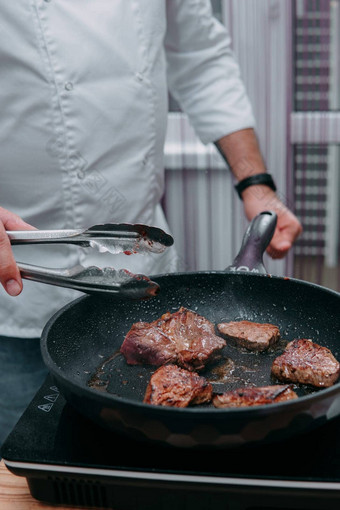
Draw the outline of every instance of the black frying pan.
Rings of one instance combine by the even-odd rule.
[[[155,367],[128,366],[119,350],[126,334],[135,321],[153,321],[167,311],[173,312],[184,306],[204,316],[214,323],[233,320],[245,320],[273,323],[279,327],[283,338],[278,347],[264,353],[250,353],[235,347],[227,346],[220,361],[212,365],[203,373],[212,383],[216,392],[247,385],[266,385],[276,383],[270,377],[270,369],[273,359],[282,352],[287,341],[297,338],[308,338],[328,348],[340,359],[340,327],[339,314],[340,294],[317,285],[298,280],[267,275],[261,258],[273,234],[277,218],[273,212],[263,212],[252,221],[245,235],[242,247],[232,266],[222,272],[174,273],[152,278],[159,283],[161,290],[158,296],[146,301],[113,301],[108,298],[85,296],[67,305],[50,319],[42,334],[41,347],[43,358],[61,392],[72,406],[88,418],[109,429],[121,431],[135,438],[182,447],[231,447],[280,440],[315,427],[340,414],[340,382],[327,389],[316,390],[306,387],[298,387],[299,398],[292,401],[250,408],[216,409],[211,406],[198,406],[184,409],[152,406],[142,402],[146,386]]]

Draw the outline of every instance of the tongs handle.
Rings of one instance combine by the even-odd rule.
[[[138,299],[145,299],[155,296],[159,290],[159,285],[143,275],[136,275],[126,270],[117,270],[107,267],[102,269],[95,266],[86,268],[80,265],[67,269],[56,269],[48,268],[17,262],[22,278],[47,284],[70,288],[90,294],[96,294],[119,298]]]
[[[12,245],[25,244],[43,243],[45,244],[59,242],[73,242],[70,238],[81,235],[83,231],[82,229],[70,229],[68,230],[42,230],[6,231],[7,234],[10,240]]]

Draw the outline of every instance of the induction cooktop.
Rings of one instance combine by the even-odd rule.
[[[184,449],[136,441],[117,433],[102,429],[76,412],[64,399],[49,375],[3,445],[1,455],[8,469],[16,475],[26,477],[32,496],[47,503],[70,505],[86,508],[110,508],[116,510],[184,510],[195,509],[234,510],[295,509],[306,510],[340,509],[340,419],[334,419],[316,430],[290,439],[284,442],[246,448],[203,450]]]

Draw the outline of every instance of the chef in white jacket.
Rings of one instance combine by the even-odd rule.
[[[168,88],[179,102],[203,143],[217,142],[237,180],[267,172],[256,141],[252,110],[230,47],[230,39],[224,28],[213,18],[209,0],[18,0],[2,3],[0,9],[0,59],[1,69],[0,112],[0,280],[4,288],[0,296],[0,444],[42,381],[46,372],[39,354],[39,338],[44,325],[54,312],[78,295],[75,291],[29,282],[22,283],[14,259],[48,267],[70,267],[79,263],[85,265],[113,265],[112,260],[91,251],[68,246],[18,247],[12,252],[5,230],[79,228],[106,222],[147,223],[169,231],[159,203],[164,186],[163,149],[166,126]],[[242,192],[246,216],[250,219],[264,208],[263,196],[280,213],[277,229],[269,250],[272,256],[281,257],[286,253],[301,230],[299,222],[291,212],[283,208],[271,185],[259,184],[256,189],[251,185]],[[116,256],[114,265],[149,275],[177,270],[176,250],[172,248],[158,256]]]

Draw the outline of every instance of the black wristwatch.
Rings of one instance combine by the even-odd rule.
[[[242,180],[237,184],[235,186],[236,191],[237,191],[240,198],[242,201],[242,192],[250,186],[255,185],[266,185],[274,191],[277,189],[273,179],[271,175],[267,173],[263,173],[259,174],[256,174],[252,176],[246,178]]]

